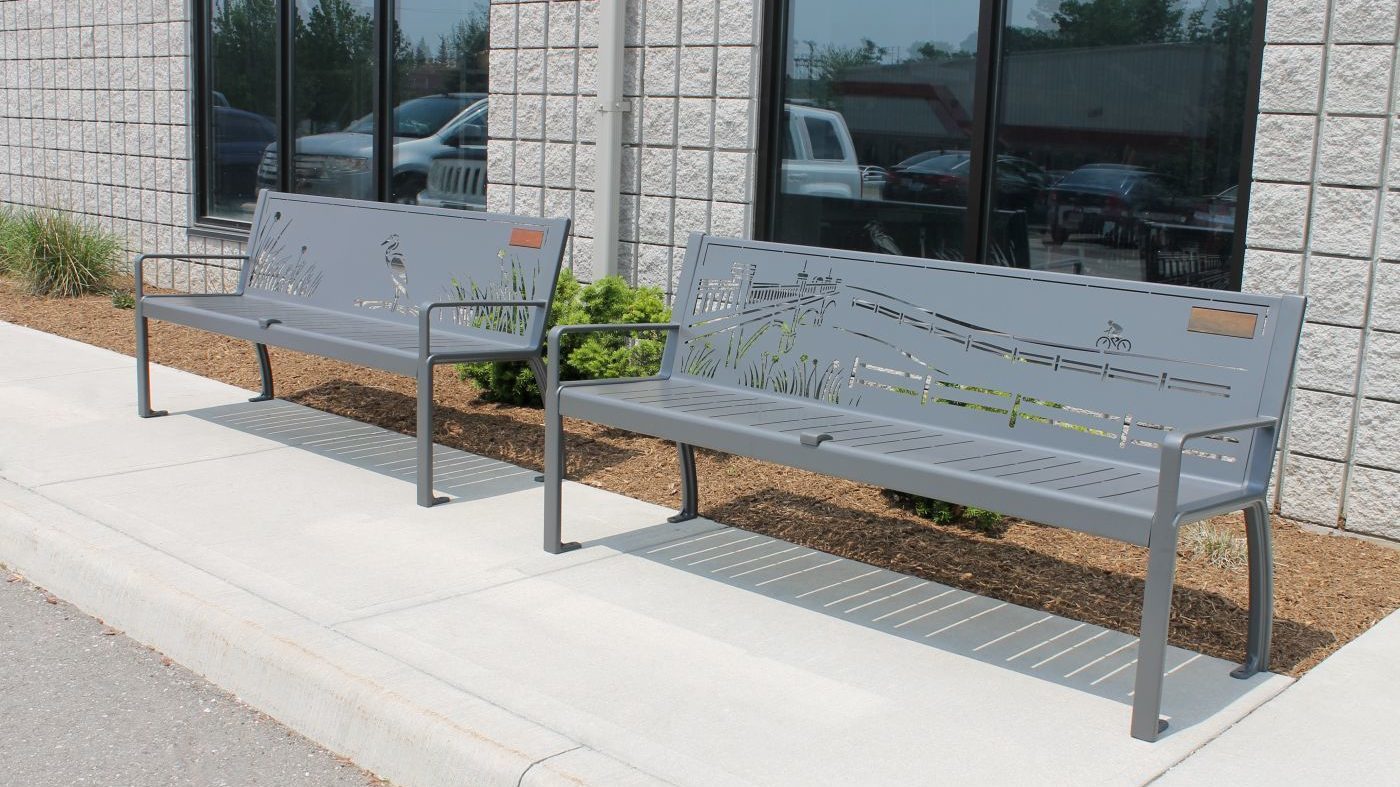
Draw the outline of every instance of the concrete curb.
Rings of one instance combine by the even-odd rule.
[[[368,647],[352,641],[8,481],[0,479],[0,555],[11,568],[92,615],[159,650],[304,735],[395,783],[410,785],[451,785],[656,784],[658,780],[544,727],[397,662]]]

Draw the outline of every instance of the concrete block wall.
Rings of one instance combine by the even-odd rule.
[[[1395,0],[1269,0],[1245,268],[1245,290],[1306,293],[1310,300],[1275,493],[1280,512],[1295,518],[1400,540],[1400,134],[1397,126],[1400,92],[1396,60],[1400,31]]]
[[[7,0],[0,7],[0,203],[14,206],[61,209],[123,237],[130,252],[241,253],[241,244],[188,238],[191,168],[188,125],[189,13],[186,0]],[[160,282],[199,289],[206,271],[167,264]]]
[[[596,114],[597,0],[493,0],[491,11],[491,103],[487,201],[490,209],[534,215],[569,215],[576,222],[568,261],[582,279],[593,277],[595,254],[615,254],[620,273],[633,282],[675,289],[688,233],[696,230],[741,236],[749,232],[754,173],[755,93],[757,55],[756,0],[629,0],[627,17],[624,92],[632,104],[624,123],[620,241],[618,250],[595,250],[592,245]]]

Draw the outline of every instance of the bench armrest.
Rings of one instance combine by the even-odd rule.
[[[1277,426],[1277,419],[1270,416],[1259,416],[1233,422],[1169,432],[1162,440],[1159,473],[1157,511],[1157,517],[1175,516],[1179,508],[1179,492],[1181,476],[1181,469],[1186,441],[1193,439],[1235,432],[1259,430],[1274,430]],[[1247,458],[1246,475],[1247,483],[1252,466],[1257,460],[1259,452],[1255,451]]]
[[[208,259],[247,260],[249,255],[197,254],[165,253],[145,253],[138,256],[133,263],[134,285],[134,295],[137,300],[143,297],[144,282],[143,273],[144,262],[149,259]],[[209,295],[222,295],[227,293],[205,293]]]
[[[606,332],[665,331],[669,334],[674,334],[679,331],[681,326],[675,323],[613,323],[611,324],[587,324],[561,325],[553,327],[548,334],[547,345],[548,358],[555,359],[559,356],[561,338],[568,333],[595,333]],[[546,401],[557,394],[561,386],[559,376],[560,364],[554,361],[547,363],[548,382],[545,393]],[[649,378],[627,378],[631,381]]]
[[[479,307],[528,307],[538,309],[542,318],[549,304],[543,300],[501,299],[479,299],[475,300],[423,302],[419,307],[419,351],[420,361],[426,362],[430,355],[431,314],[434,310],[444,308]]]

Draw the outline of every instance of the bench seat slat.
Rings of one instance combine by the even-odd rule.
[[[327,355],[362,365],[411,376],[418,366],[418,337],[415,328],[370,318],[332,312],[318,308],[245,294],[241,296],[156,297],[145,300],[145,311],[149,317],[191,326],[251,341],[319,355]],[[431,350],[435,353],[477,353],[495,358],[531,354],[531,348],[459,335],[434,335]],[[268,318],[280,321],[266,330],[260,326],[259,320]]]
[[[718,450],[734,450],[736,435],[742,435],[745,455],[836,476],[980,506],[1037,521],[1046,521],[1145,546],[1155,501],[1156,467],[1112,463],[1064,451],[1058,452],[954,430],[933,430],[907,422],[756,392],[742,392],[754,404],[742,411],[697,411],[683,405],[698,395],[733,393],[731,389],[684,380],[655,380],[617,385],[565,387],[560,395],[561,414]],[[1240,491],[1222,482],[1187,476],[1183,483],[1183,503],[1212,500]],[[793,454],[802,431],[826,432],[831,424],[850,424],[830,428],[831,440]]]

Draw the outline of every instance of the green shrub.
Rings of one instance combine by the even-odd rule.
[[[115,289],[111,293],[112,304],[115,308],[122,309],[133,309],[135,305],[135,298],[134,293],[125,290]]]
[[[654,287],[633,288],[619,277],[605,277],[584,287],[566,270],[561,272],[545,330],[556,325],[665,322],[670,318],[662,292]],[[658,371],[665,337],[656,331],[637,334],[619,333],[567,334],[561,342],[561,379],[570,380],[652,375]],[[521,405],[540,405],[540,395],[533,374],[526,364],[518,362],[458,364],[459,377],[479,385],[486,400]]]
[[[19,277],[34,295],[73,296],[106,290],[123,248],[121,241],[111,234],[90,228],[62,213],[37,211],[9,218],[4,223],[3,235],[0,239],[0,265]]]
[[[1007,527],[1004,517],[996,512],[968,506],[963,506],[927,497],[889,490],[888,493],[898,505],[911,511],[917,516],[941,525],[955,525],[967,528],[993,537],[1002,535]]]

